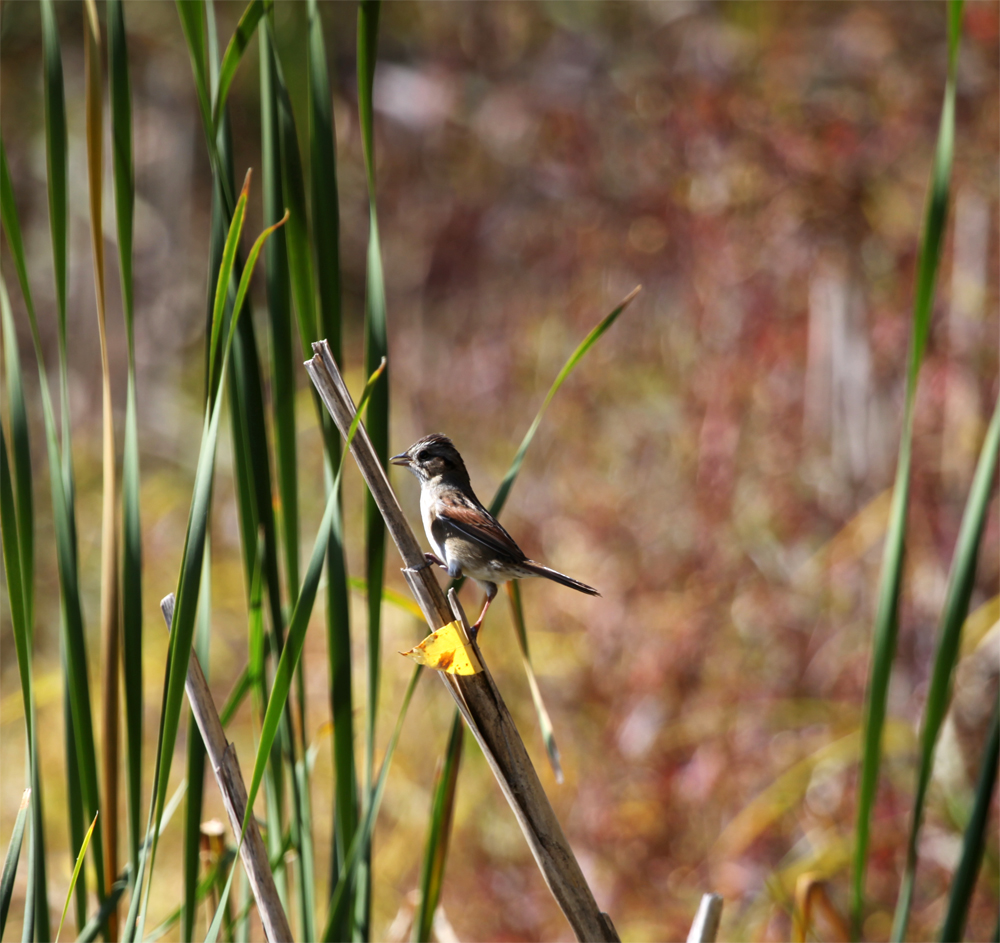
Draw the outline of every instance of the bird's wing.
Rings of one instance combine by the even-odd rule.
[[[482,507],[457,494],[445,494],[437,500],[436,515],[464,536],[481,544],[493,552],[518,562],[525,560],[525,555],[504,528]]]

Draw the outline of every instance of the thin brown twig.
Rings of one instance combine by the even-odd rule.
[[[191,651],[185,690],[220,789],[234,835],[239,840],[247,810],[247,795],[234,745],[227,740],[217,711],[196,653]],[[268,855],[251,808],[244,839],[240,847],[240,854],[267,938],[272,943],[291,943],[292,934],[273,879]],[[172,622],[175,598],[172,592],[161,601],[161,609],[169,631]]]

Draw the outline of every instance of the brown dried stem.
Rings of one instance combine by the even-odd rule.
[[[185,690],[220,789],[235,838],[239,840],[246,812],[247,795],[234,745],[227,740],[209,688],[196,653],[192,651],[190,655]],[[267,938],[270,943],[291,943],[292,934],[273,879],[269,858],[251,809],[240,854]],[[172,622],[175,598],[172,592],[161,601],[161,609],[169,631]]]
[[[476,652],[485,670],[477,674],[460,676],[439,672],[484,754],[522,830],[546,882],[579,940],[617,942],[619,938],[609,917],[600,910],[550,804],[513,721],[477,647]],[[432,631],[458,619],[468,628],[456,598],[454,613],[404,516],[362,423],[349,446],[402,558],[405,577]],[[345,439],[356,409],[325,340],[313,344],[314,356],[305,365],[323,401]]]

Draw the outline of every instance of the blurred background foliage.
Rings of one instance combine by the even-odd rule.
[[[556,396],[504,511],[503,522],[529,555],[601,588],[598,601],[535,583],[522,589],[534,662],[561,750],[567,782],[556,786],[545,758],[506,608],[493,608],[481,643],[599,901],[626,940],[682,938],[703,890],[725,895],[723,938],[789,939],[795,882],[803,873],[828,878],[831,903],[845,915],[861,719],[880,560],[901,419],[916,258],[948,56],[942,5],[902,3],[385,2],[375,82],[377,189],[389,318],[393,452],[432,430],[453,437],[484,500],[493,492],[553,376],[582,335],[639,281],[645,289]],[[916,414],[912,494],[899,635],[868,874],[867,940],[887,939],[905,852],[919,724],[952,553],[976,459],[998,389],[998,6],[967,2],[958,72],[953,202]],[[156,730],[167,636],[155,607],[176,581],[202,414],[211,178],[186,46],[172,2],[126,4],[133,103],[136,193],[134,274],[145,585],[146,732]],[[994,498],[927,813],[910,937],[928,939],[940,925],[997,684],[1000,538]],[[101,374],[95,319],[84,150],[82,4],[57,3],[69,113],[70,223],[69,364],[83,600],[96,660],[100,602]],[[460,939],[563,939],[568,931],[478,750],[466,750],[442,908]],[[418,687],[374,838],[373,939],[394,939],[412,914],[436,764],[447,741],[453,707],[436,684]],[[18,202],[46,353],[54,364],[56,339],[46,196],[39,11],[35,3],[5,3],[1,20],[2,131]],[[322,3],[337,137],[347,381],[360,391],[368,203],[356,102],[355,5]],[[56,560],[38,553],[34,673],[49,826],[51,898],[62,901],[73,864],[65,837]],[[221,437],[212,533],[212,684],[220,705],[245,661],[245,593],[228,436]],[[312,785],[318,871],[325,882],[332,824],[325,642],[319,627],[306,640],[307,738],[321,743]],[[10,833],[21,796],[24,742],[16,662],[6,607],[0,644],[0,836]],[[302,546],[306,554],[324,504],[321,445],[304,370],[298,378]],[[261,167],[257,40],[252,41],[230,92],[235,167]],[[417,630],[412,615],[385,607],[381,741],[383,745],[411,671],[394,652],[411,647]],[[306,98],[305,5],[277,4],[275,36],[294,106]],[[994,799],[987,850],[966,936],[983,940],[994,930],[1000,880]],[[178,904],[180,827],[164,833],[149,916],[152,926]],[[115,252],[107,252],[109,340],[116,407],[124,411],[126,367]],[[361,534],[361,482],[348,465],[345,532]],[[246,766],[254,752],[248,704],[227,728]],[[37,383],[27,369],[36,468],[45,468]],[[357,691],[364,690],[363,596],[354,597]],[[38,547],[51,545],[51,503],[37,487]],[[244,5],[216,2],[220,38],[230,37]],[[418,520],[416,483],[397,475],[403,506]],[[263,229],[258,177],[249,204],[248,233]],[[11,293],[23,353],[31,347],[20,294]],[[214,782],[207,784],[206,815],[225,818]],[[349,572],[364,573],[360,542],[348,540]],[[255,276],[256,318],[265,319],[263,272]],[[391,552],[386,585],[406,592]]]

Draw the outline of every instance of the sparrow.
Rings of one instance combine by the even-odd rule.
[[[391,464],[406,467],[415,475],[421,485],[420,508],[426,534],[434,553],[425,554],[428,563],[439,565],[454,579],[468,575],[486,592],[486,599],[478,620],[471,628],[475,636],[491,603],[497,594],[498,584],[534,576],[546,578],[589,595],[601,595],[596,589],[561,573],[529,560],[513,539],[476,497],[463,459],[449,438],[440,434],[430,434],[420,439],[407,450],[390,458]]]

